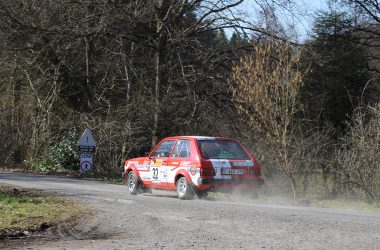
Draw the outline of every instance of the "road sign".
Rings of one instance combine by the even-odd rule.
[[[95,151],[96,147],[96,142],[90,130],[87,127],[77,143],[78,149],[80,151],[87,152],[91,152]]]
[[[95,152],[96,146],[96,142],[90,130],[87,127],[77,143],[78,149],[80,156],[80,172],[81,174],[86,173],[91,171],[93,167],[93,153]]]
[[[82,173],[86,173],[92,170],[93,166],[93,158],[91,157],[81,157],[80,160],[80,172]]]

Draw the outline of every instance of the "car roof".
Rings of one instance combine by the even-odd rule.
[[[164,138],[162,138],[166,140],[169,139],[175,140],[178,139],[188,139],[205,140],[215,140],[219,139],[226,140],[233,140],[233,139],[221,137],[204,136],[173,136]]]

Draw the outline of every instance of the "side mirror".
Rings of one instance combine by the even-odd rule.
[[[151,152],[145,152],[144,155],[150,159],[154,161],[155,161],[156,157],[154,156],[149,156],[149,153]]]

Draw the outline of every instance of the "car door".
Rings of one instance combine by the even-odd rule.
[[[166,140],[161,142],[149,156],[150,160],[149,169],[153,188],[166,188],[167,186],[167,171],[168,159],[172,151],[173,147],[175,143],[175,140]]]
[[[175,176],[177,172],[181,167],[185,167],[189,168],[191,167],[193,162],[191,158],[192,157],[190,140],[184,139],[179,139],[177,141],[170,158],[168,159],[167,176],[168,184],[171,188],[175,186],[174,179],[175,181]]]

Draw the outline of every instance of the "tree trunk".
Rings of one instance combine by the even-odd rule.
[[[152,138],[151,143],[153,148],[157,142],[157,135],[159,123],[160,103],[160,89],[161,85],[160,72],[160,62],[161,64],[160,57],[161,47],[162,25],[162,19],[161,21],[160,16],[157,12],[156,15],[156,34],[157,36],[155,53],[154,58],[155,56],[155,87],[154,106],[155,104],[154,110],[153,121],[152,134]],[[161,7],[163,2],[159,1],[157,2],[158,12]]]
[[[323,163],[321,167],[322,171],[323,179],[323,184],[325,196],[327,196],[329,192],[328,183],[327,184],[328,172],[328,165],[324,163]]]
[[[308,171],[305,170],[304,172],[304,176],[302,177],[304,177],[303,182],[303,197],[305,197],[307,192],[308,186]]]
[[[333,166],[333,185],[332,189],[331,194],[330,193],[331,198],[336,198],[338,193],[339,187],[338,172],[338,168],[337,164],[338,165],[336,161],[334,161]]]
[[[294,203],[296,203],[298,199],[297,190],[296,191],[297,186],[296,181],[294,177],[295,176],[291,176],[289,177],[290,179],[291,184],[293,195],[293,199]]]

